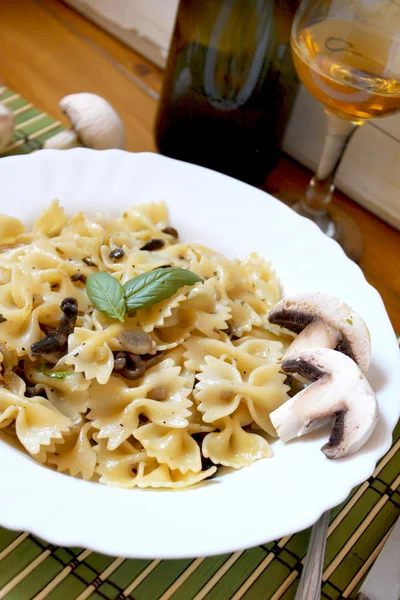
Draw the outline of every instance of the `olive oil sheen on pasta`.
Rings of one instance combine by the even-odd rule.
[[[181,0],[165,75],[156,126],[156,140],[160,151],[165,155],[205,166],[230,175],[252,184],[261,184],[279,160],[281,143],[296,90],[297,82],[290,52],[290,28],[296,4],[293,0],[195,0]]]

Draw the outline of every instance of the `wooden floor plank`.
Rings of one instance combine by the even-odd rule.
[[[3,0],[1,8],[0,31],[0,75],[8,85],[30,100],[36,106],[58,119],[63,119],[58,110],[58,102],[66,94],[85,91],[95,93],[104,97],[112,104],[122,117],[127,131],[127,149],[134,151],[148,151],[155,150],[152,131],[157,102],[127,77],[113,66],[109,61],[40,4],[34,0]]]
[[[77,34],[93,45],[100,52],[108,55],[109,59],[119,66],[125,69],[141,84],[158,95],[161,89],[162,77],[162,70],[124,44],[113,37],[96,25],[81,15],[62,1],[54,2],[54,0],[37,0],[42,7],[69,27]]]

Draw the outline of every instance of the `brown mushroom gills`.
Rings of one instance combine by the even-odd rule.
[[[273,314],[268,317],[270,323],[283,327],[297,334],[299,334],[308,326],[318,320],[315,316],[299,311],[294,312],[283,308],[282,310],[274,312]],[[339,339],[336,345],[333,349],[338,351],[348,356],[356,362],[350,344],[342,332],[338,332],[340,335]]]

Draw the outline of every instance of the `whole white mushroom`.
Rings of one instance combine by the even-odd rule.
[[[99,150],[110,149],[125,149],[125,133],[124,126],[117,112],[104,98],[92,93],[78,93],[65,96],[59,103],[61,110],[67,116],[72,129],[63,131],[50,138],[43,144],[43,148],[66,149],[81,146]]]

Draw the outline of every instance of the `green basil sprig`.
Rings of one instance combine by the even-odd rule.
[[[165,268],[158,268],[142,274],[130,280],[124,284],[126,303],[128,312],[148,307],[170,297],[178,291],[178,289],[184,286],[191,286],[202,280],[197,274],[182,268],[169,267]]]
[[[90,300],[96,308],[108,317],[116,319],[123,322],[126,311],[126,304],[123,287],[119,281],[106,272],[97,272],[89,275],[86,282],[86,291]]]
[[[108,317],[123,321],[126,311],[131,312],[148,307],[172,296],[183,286],[191,286],[203,280],[197,274],[182,268],[169,267],[165,268],[157,268],[142,274],[128,281],[122,286],[120,282],[106,272],[93,273],[88,276],[86,284],[86,291],[91,301],[96,308]]]

